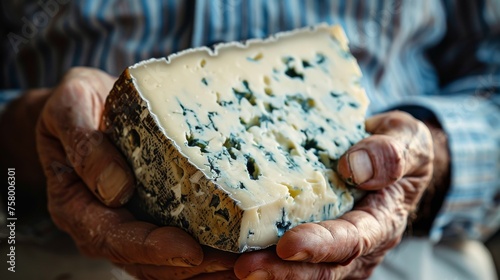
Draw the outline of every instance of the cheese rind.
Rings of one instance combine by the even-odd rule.
[[[152,59],[127,68],[113,88],[107,101],[102,126],[129,160],[138,181],[138,198],[142,208],[160,224],[178,226],[186,230],[202,243],[219,249],[236,252],[264,248],[275,243],[285,231],[301,223],[335,218],[352,208],[354,191],[346,187],[334,170],[336,160],[353,144],[365,137],[364,117],[368,102],[363,89],[359,86],[360,70],[347,48],[347,41],[340,27],[318,26],[314,30],[306,29],[280,34],[268,40],[250,40],[244,44],[234,43],[219,45],[213,51],[206,48],[194,49],[163,59]]]

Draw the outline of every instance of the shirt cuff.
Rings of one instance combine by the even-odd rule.
[[[396,108],[407,111],[417,118],[424,119],[431,115],[439,121],[448,138],[448,142],[451,160],[451,181],[449,189],[441,209],[433,223],[430,234],[431,241],[438,241],[444,238],[464,238],[485,240],[499,228],[500,222],[500,109],[490,101],[481,97],[466,95],[440,96],[415,97],[408,100]]]

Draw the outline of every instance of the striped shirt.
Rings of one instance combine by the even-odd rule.
[[[153,57],[162,57],[184,49],[227,41],[261,38],[277,32],[325,22],[342,25],[349,39],[351,50],[357,59],[364,75],[362,82],[371,101],[370,113],[411,105],[420,107],[422,112],[431,112],[438,118],[448,135],[452,161],[451,172],[451,185],[441,210],[434,222],[430,236],[435,240],[446,237],[485,239],[499,228],[500,219],[500,0],[459,1],[445,0],[372,1],[354,0],[345,1],[241,0],[209,0],[119,1],[19,0],[1,2],[0,32],[2,40],[0,75],[0,103],[4,105],[27,88],[53,87],[70,67],[82,65],[96,67],[118,76],[124,68],[139,61]]]

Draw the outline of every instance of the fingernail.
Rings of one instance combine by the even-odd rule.
[[[97,182],[97,189],[98,193],[105,202],[110,202],[114,200],[116,196],[120,194],[128,182],[127,174],[123,168],[115,162],[111,162],[104,170],[100,175]]]
[[[172,266],[185,267],[192,267],[196,265],[191,263],[186,259],[181,257],[174,257],[176,258],[172,258],[170,261],[172,265]]]
[[[371,160],[368,154],[365,150],[358,150],[349,154],[348,160],[349,164],[349,169],[350,167],[353,177],[354,183],[359,184],[363,183],[367,181],[373,177],[373,169],[372,165]]]
[[[258,280],[271,279],[271,275],[266,271],[262,270],[257,270],[253,272],[245,278],[243,279],[248,280]]]
[[[310,258],[309,254],[305,252],[299,252],[294,255],[290,257],[285,259],[285,260],[290,261],[302,261],[306,260]]]

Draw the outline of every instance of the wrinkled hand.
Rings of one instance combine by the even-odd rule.
[[[98,129],[106,97],[113,85],[114,79],[102,71],[86,68],[76,68],[69,71],[62,81],[52,92],[41,114],[37,127],[37,147],[47,181],[48,207],[52,217],[57,226],[70,234],[81,251],[90,256],[106,258],[142,279],[179,279],[197,275],[201,278],[205,277],[203,273],[220,271],[220,274],[206,274],[231,276],[235,257],[232,255],[201,247],[194,239],[181,229],[170,227],[158,227],[152,224],[138,221],[124,208],[110,208],[120,206],[127,202],[134,190],[134,178],[126,162],[118,151]]]
[[[352,210],[335,220],[300,225],[285,233],[275,248],[247,254],[239,258],[235,266],[235,273],[239,278],[264,279],[341,279],[350,278],[359,279],[367,278],[382,260],[387,251],[398,244],[405,229],[409,214],[414,212],[421,197],[429,183],[433,172],[433,144],[431,135],[426,126],[409,115],[401,112],[390,112],[367,119],[366,129],[373,134],[352,147],[339,161],[338,170],[342,177],[355,184],[358,188],[370,191]]]

